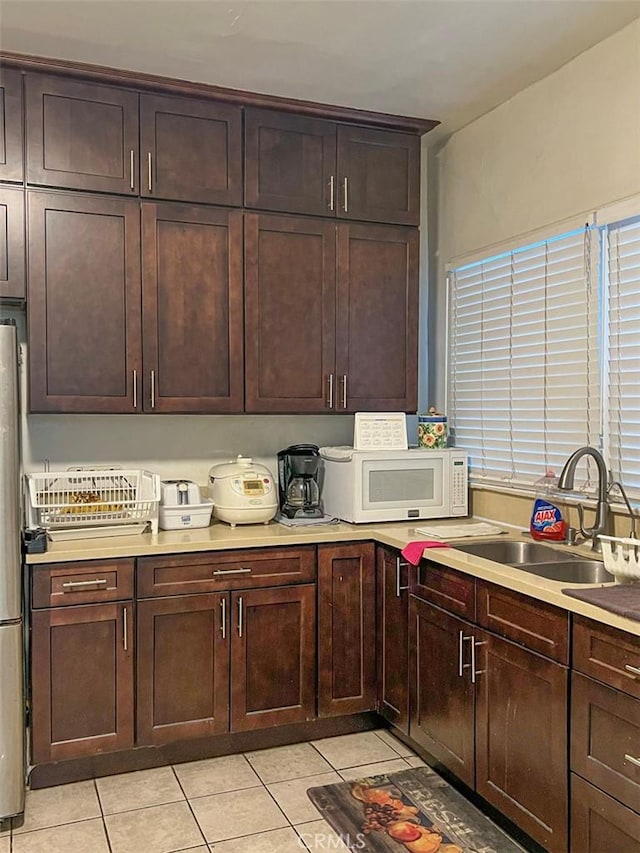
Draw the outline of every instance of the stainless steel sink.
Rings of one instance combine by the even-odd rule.
[[[524,564],[545,563],[560,561],[574,561],[575,555],[557,550],[547,545],[535,542],[522,542],[510,540],[492,540],[483,542],[455,545],[456,550],[504,564],[519,567]]]
[[[603,563],[590,560],[564,560],[551,563],[540,563],[532,565],[518,565],[517,568],[540,577],[571,584],[592,584],[614,582],[614,576],[606,571]]]
[[[540,577],[570,584],[592,584],[612,582],[615,577],[606,571],[602,562],[586,559],[580,559],[574,554],[559,550],[544,544],[535,542],[521,542],[509,540],[493,540],[481,542],[457,545],[456,550],[516,568],[520,570]]]

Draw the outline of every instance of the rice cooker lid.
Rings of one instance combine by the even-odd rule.
[[[209,474],[209,478],[221,479],[241,476],[244,477],[261,477],[265,475],[271,476],[269,471],[262,465],[258,464],[254,464],[252,458],[239,455],[235,461],[217,464],[211,467]]]

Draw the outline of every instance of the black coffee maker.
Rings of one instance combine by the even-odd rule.
[[[320,455],[318,446],[310,444],[299,444],[291,446],[277,453],[278,461],[280,509],[282,515],[288,518],[317,518],[322,517],[323,513],[320,502],[320,490],[318,478]]]

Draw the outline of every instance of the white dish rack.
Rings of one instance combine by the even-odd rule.
[[[602,545],[602,550],[604,565],[608,572],[614,575],[616,583],[627,583],[640,581],[640,540],[633,538],[623,538],[600,535],[599,539]]]
[[[49,530],[96,528],[136,524],[141,526],[150,523],[152,533],[158,533],[160,490],[160,476],[141,469],[101,468],[73,468],[66,471],[51,471],[26,475],[27,485],[26,506],[28,527],[40,526]]]

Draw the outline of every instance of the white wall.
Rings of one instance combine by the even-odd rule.
[[[439,319],[432,324],[432,364],[442,366],[444,354],[444,267],[453,258],[584,212],[589,212],[606,203],[640,192],[640,19],[590,49],[548,77],[522,91],[507,102],[454,134],[437,155],[437,175],[432,175],[430,190],[438,193],[437,283],[432,277],[431,312]],[[436,368],[431,375],[439,405],[444,401],[443,372]]]

